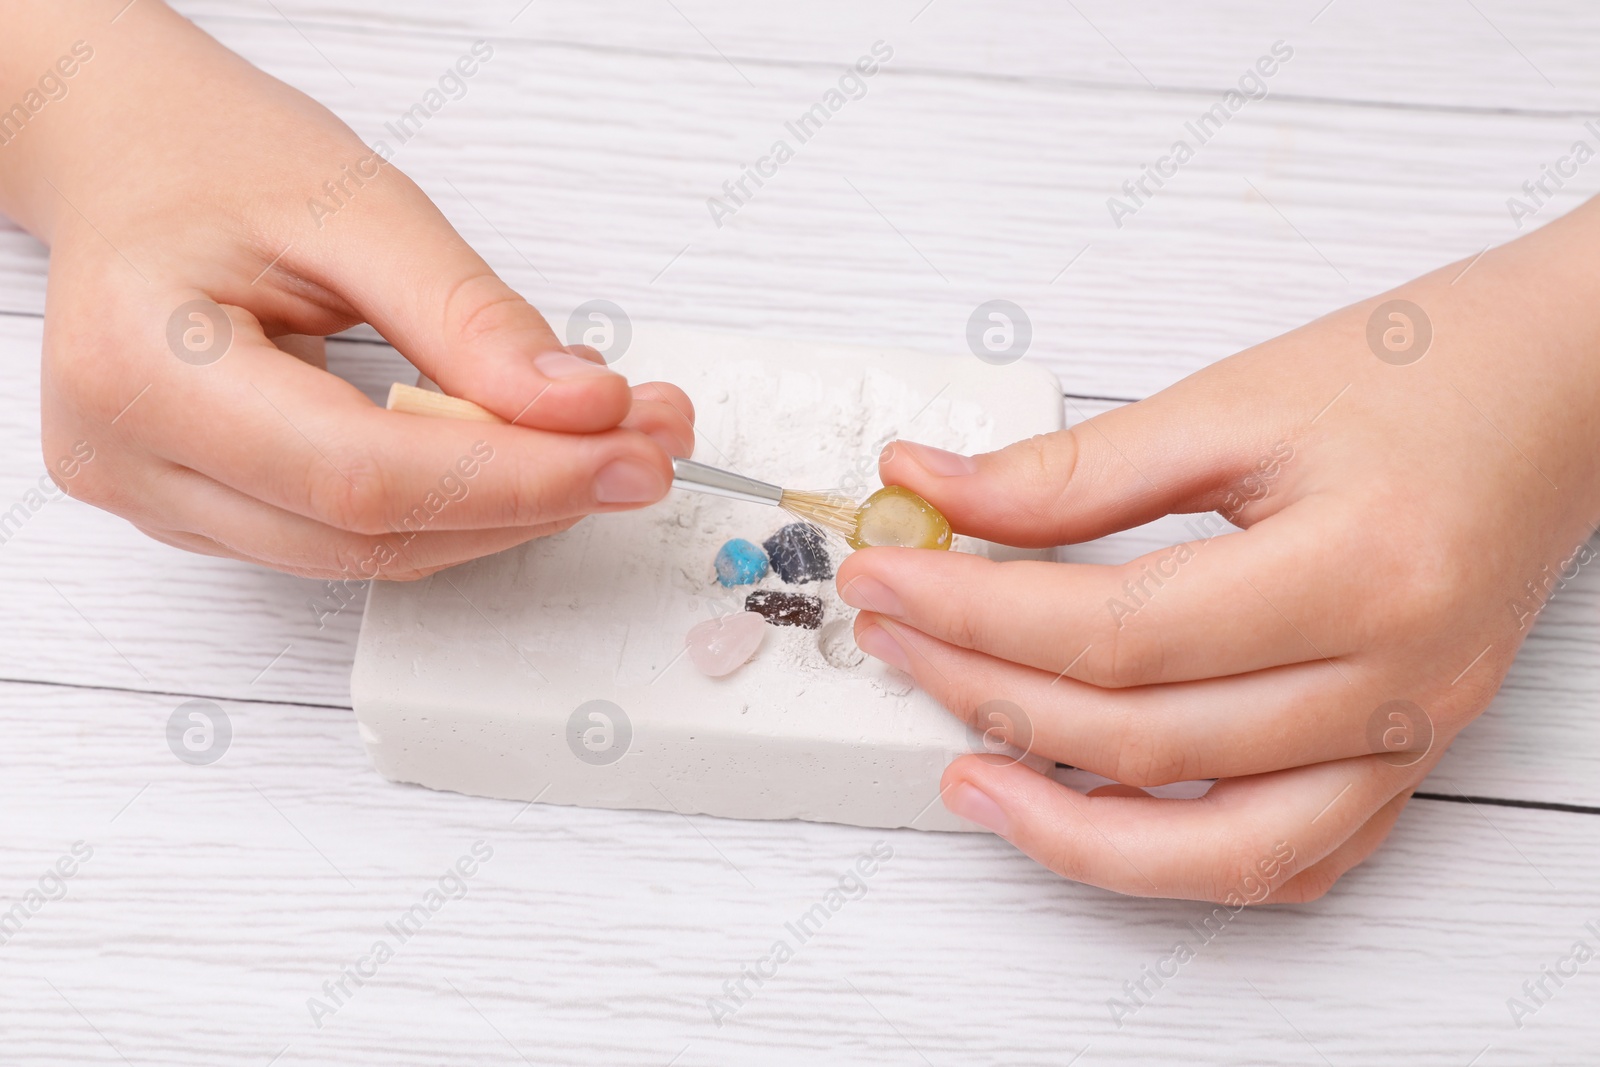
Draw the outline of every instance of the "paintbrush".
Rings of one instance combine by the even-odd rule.
[[[854,548],[885,546],[949,549],[953,532],[943,516],[918,495],[900,486],[884,487],[860,503],[836,491],[795,491],[689,459],[673,458],[673,488],[782,508],[803,520],[838,534]],[[472,402],[396,382],[390,387],[387,408],[409,414],[508,424],[506,420]]]
[[[753,503],[779,507],[804,520],[837,533],[853,544],[858,532],[861,508],[854,499],[835,492],[786,490],[779,486],[689,459],[673,458],[673,487]]]

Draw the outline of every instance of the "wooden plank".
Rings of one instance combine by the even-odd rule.
[[[1172,143],[1207,104],[1193,95],[1040,82],[997,82],[887,69],[719,229],[706,205],[834,83],[813,67],[773,66],[755,89],[730,90],[722,64],[504,40],[462,100],[447,104],[397,156],[479,249],[559,324],[576,304],[604,295],[638,318],[772,335],[962,352],[967,318],[978,303],[1002,295],[1028,309],[1035,331],[1031,355],[1049,364],[1074,393],[1137,398],[1229,353],[1516,233],[1505,200],[1584,130],[1572,117],[1360,108],[1277,98],[1249,105],[1134,217],[1114,226],[1106,202]],[[261,66],[324,99],[372,141],[432,85],[463,48],[460,40],[341,28],[319,28],[318,42],[357,83],[353,89],[287,24],[207,20],[207,25]],[[29,238],[0,233],[0,309],[36,312],[43,306],[42,255]],[[1582,170],[1538,218],[1551,218],[1600,186],[1600,168]],[[298,224],[300,194],[285,192],[288,233]]]
[[[76,840],[94,850],[56,899],[32,914],[0,951],[1,1009],[9,1062],[217,1064],[397,1063],[922,1063],[1064,1064],[1088,1047],[1083,1063],[1243,1064],[1397,1062],[1453,1067],[1479,1063],[1575,1063],[1600,1034],[1585,974],[1515,1027],[1505,1003],[1590,933],[1600,858],[1600,818],[1414,801],[1385,849],[1317,904],[1216,918],[1209,944],[1196,933],[1213,909],[1191,902],[1130,900],[1059,881],[995,839],[518,805],[387,785],[367,769],[347,711],[229,702],[232,747],[210,767],[180,763],[163,739],[175,699],[0,684],[0,721],[9,739],[0,790],[5,907],[20,899]],[[786,929],[876,843],[893,853],[804,944]],[[493,854],[402,943],[385,925],[399,921],[477,841]],[[718,1028],[707,1005],[782,938],[795,954]],[[1124,991],[1184,941],[1197,953],[1137,1007]],[[382,940],[395,954],[338,1004],[323,990]],[[311,997],[337,1009],[313,1023]],[[1137,1009],[1113,1022],[1113,997]]]
[[[1201,6],[1174,0],[1085,0],[1065,7],[1040,0],[1009,0],[981,5],[907,0],[888,5],[829,0],[803,5],[744,5],[723,0],[680,0],[672,5],[624,0],[528,4],[526,0],[442,7],[420,0],[400,0],[377,9],[362,0],[182,0],[177,7],[202,21],[290,19],[338,62],[338,38],[327,31],[340,25],[432,36],[569,42],[597,50],[682,54],[717,66],[730,93],[764,84],[771,64],[848,65],[879,38],[895,46],[898,63],[911,68],[1010,81],[1037,79],[1147,91],[1155,87],[1213,94],[1230,87],[1278,39],[1295,49],[1292,61],[1269,84],[1274,92],[1328,99],[1441,107],[1593,111],[1600,80],[1588,47],[1600,29],[1600,10],[1553,0],[1514,4],[1506,0],[1476,0],[1472,5],[1436,0],[1398,5],[1380,0],[1323,0],[1287,5],[1266,0],[1221,0]]]

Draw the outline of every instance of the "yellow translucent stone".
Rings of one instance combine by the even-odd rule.
[[[846,538],[853,548],[880,547],[904,547],[934,549],[949,549],[952,541],[952,530],[944,516],[920,496],[900,486],[888,486],[872,494],[859,508],[854,534]]]

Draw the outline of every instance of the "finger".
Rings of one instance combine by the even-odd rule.
[[[852,606],[883,614],[950,643],[1103,686],[1120,687],[1238,674],[1290,663],[1341,657],[1361,645],[1370,575],[1330,574],[1307,568],[1308,548],[1337,537],[1344,519],[1332,500],[1308,500],[1246,530],[1159,550],[1120,566],[1050,563],[1030,560],[998,562],[967,554],[873,547],[855,553],[840,566],[836,581],[842,599]]]
[[[566,529],[575,519],[528,528],[461,531],[407,530],[374,535],[353,534],[255,500],[192,470],[169,466],[147,479],[141,495],[152,513],[161,516],[162,528],[140,526],[148,535],[179,548],[261,564],[299,576],[321,578],[411,580]]]
[[[1102,688],[953,646],[865,611],[855,621],[858,647],[913,676],[918,685],[960,720],[1015,747],[1140,788],[1181,781],[1244,776],[1381,752],[1397,763],[1417,763],[1437,743],[1431,722],[1384,721],[1378,731],[1369,727],[1378,709],[1398,697],[1390,681],[1353,668],[1348,685],[1324,663],[1300,664],[1226,678],[1121,689]]]
[[[1320,861],[1295,875],[1272,892],[1266,903],[1302,903],[1319,899],[1347,872],[1367,859],[1388,836],[1411,797],[1413,790],[1407,789],[1386,804],[1353,835]]]
[[[667,455],[675,457],[686,457],[692,454],[694,447],[693,427],[685,423],[680,412],[670,405],[651,400],[636,399],[629,414],[623,421],[620,428],[643,434],[653,440]]]
[[[236,340],[223,361],[211,367],[178,366],[119,424],[157,454],[271,504],[337,528],[362,533],[414,528],[425,516],[431,529],[529,527],[593,512],[622,510],[660,499],[671,485],[670,461],[660,447],[640,433],[624,429],[588,434],[564,434],[504,425],[410,416],[377,408],[350,384],[310,367],[249,336],[248,316],[236,312]]]
[[[168,546],[197,554],[221,558],[241,558],[234,552],[219,544],[210,538],[197,534],[134,523],[135,528],[148,537]]]
[[[634,402],[628,416],[622,421],[621,427],[645,434],[657,442],[671,457],[686,457],[693,454],[695,443],[695,433],[693,408],[686,395],[676,387],[663,383],[647,383],[633,388]]]
[[[1208,900],[1239,907],[1267,899],[1273,890],[1329,855],[1411,781],[1410,772],[1388,766],[1372,757],[1320,764],[1264,775],[1219,781],[1203,798],[1169,801],[1152,797],[1085,797],[1019,763],[992,763],[971,755],[955,761],[944,773],[941,796],[949,810],[1004,837],[1037,861],[1070,879],[1133,895]]]
[[[673,408],[692,431],[695,423],[696,413],[692,402],[685,392],[677,386],[666,382],[647,382],[633,387],[632,393],[636,400],[650,400],[665,404]]]
[[[280,266],[345,301],[448,394],[465,398],[521,425],[568,432],[592,432],[615,427],[628,412],[631,400],[625,378],[566,350],[540,313],[506,284],[459,235],[429,198],[393,165],[373,163],[350,180],[361,184],[336,215],[286,252]]]
[[[1190,379],[1148,399],[1109,411],[1060,432],[1034,437],[995,452],[966,457],[910,442],[892,441],[879,459],[883,483],[907,486],[938,508],[959,532],[1010,545],[1041,548],[1089,540],[1172,513],[1213,510],[1225,502],[1233,488],[1270,470],[1273,479],[1293,460],[1299,413],[1292,404],[1283,411],[1239,411],[1243,402],[1214,380],[1233,377],[1225,362],[1212,369],[1208,380]]]
[[[324,337],[293,334],[271,338],[272,343],[277,347],[316,368],[327,371],[326,344]]]

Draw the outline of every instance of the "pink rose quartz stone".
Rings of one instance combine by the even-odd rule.
[[[759,613],[744,611],[707,620],[693,626],[686,635],[686,644],[690,658],[700,671],[711,677],[722,677],[732,672],[751,658],[762,642],[767,623]]]

